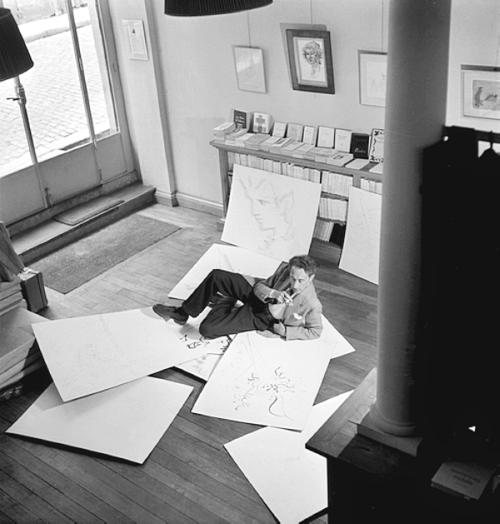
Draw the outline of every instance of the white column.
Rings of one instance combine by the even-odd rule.
[[[392,0],[390,6],[387,93],[385,127],[385,156],[382,207],[380,270],[379,276],[377,393],[376,400],[370,411],[370,420],[380,430],[392,435],[411,436],[418,431],[415,364],[417,351],[416,338],[421,279],[421,209],[422,153],[424,148],[436,142],[441,138],[445,122],[447,85],[451,0]]]

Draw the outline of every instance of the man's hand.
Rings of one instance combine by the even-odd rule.
[[[273,289],[270,295],[271,298],[278,303],[282,303],[291,304],[293,301],[291,296],[285,291],[281,291],[274,289]]]
[[[286,330],[285,326],[282,322],[278,322],[274,324],[273,323],[272,330],[273,332],[284,338],[286,335]]]

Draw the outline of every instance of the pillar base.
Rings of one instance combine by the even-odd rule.
[[[417,458],[419,449],[424,437],[418,436],[404,436],[391,434],[382,430],[379,426],[374,423],[372,419],[371,412],[369,412],[357,426],[357,433],[378,442]]]

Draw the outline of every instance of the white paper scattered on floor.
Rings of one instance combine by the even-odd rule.
[[[349,200],[346,233],[340,261],[339,268],[373,283],[378,284],[380,244],[381,210],[381,195],[352,187],[349,190]]]
[[[238,247],[220,244],[213,244],[202,256],[172,290],[169,294],[170,298],[186,299],[196,288],[210,272],[213,269],[221,269],[257,278],[267,278],[273,274],[281,262],[280,260],[273,258]]]
[[[276,174],[245,166],[235,164],[227,213],[221,240],[283,261],[288,261],[292,256],[309,252],[318,211],[321,188],[321,184]]]
[[[207,381],[223,354],[229,346],[235,335],[219,337],[214,339],[207,339],[202,336],[199,331],[199,326],[211,309],[207,307],[202,314],[195,318],[190,317],[187,323],[183,327],[174,323],[172,326],[173,331],[178,335],[180,341],[184,346],[188,352],[203,350],[204,352],[202,355],[175,366],[177,368],[187,372],[205,381]]]
[[[65,403],[61,399],[54,384],[50,385],[23,415],[6,432],[100,453],[138,463],[143,463],[161,438],[189,396],[193,388],[189,386],[151,377],[145,377],[108,390]]]
[[[346,399],[351,393],[347,392],[317,405],[312,408],[310,416],[303,431],[299,432],[276,428],[264,428],[227,443],[225,447],[233,459],[277,519],[281,524],[293,524],[298,523],[326,509],[328,504],[327,493],[327,466],[325,458],[305,448],[306,443]]]
[[[32,325],[43,356],[53,380],[63,400],[67,401],[98,392],[157,372],[202,355],[202,348],[189,353],[180,342],[177,335],[171,328],[172,320],[166,322],[154,313],[151,308],[140,309],[106,314],[50,321]]]
[[[204,387],[192,411],[196,413],[214,417],[269,426],[303,430],[331,357],[331,348],[324,344],[310,344],[306,341],[286,341],[275,338],[266,338],[255,332],[239,333],[227,350]]]

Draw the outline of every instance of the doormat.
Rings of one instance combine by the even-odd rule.
[[[53,219],[61,223],[72,226],[76,225],[118,205],[124,202],[124,200],[111,197],[99,197],[67,211],[54,216]]]
[[[42,272],[44,281],[46,286],[61,293],[66,294],[130,257],[179,230],[178,226],[139,215],[130,215],[109,226],[71,244],[30,265],[31,268]]]

